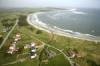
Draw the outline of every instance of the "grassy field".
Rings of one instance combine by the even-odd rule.
[[[8,40],[7,40],[5,44],[2,48],[1,50],[0,48],[0,66],[39,66],[39,64],[39,62],[41,66],[70,66],[69,61],[65,59],[65,57],[61,54],[60,53],[60,52],[54,49],[49,47],[47,50],[52,51],[56,53],[56,56],[52,58],[48,58],[46,54],[44,54],[45,52],[44,50],[41,56],[42,59],[41,61],[41,62],[40,62],[39,58],[39,57],[41,50],[37,51],[38,56],[34,59],[30,59],[29,49],[23,49],[22,52],[11,55],[7,54],[6,52],[8,48],[8,47],[11,43],[13,40],[13,35],[14,37],[16,33],[20,33],[22,37],[22,38],[17,44],[17,46],[21,48],[22,47],[26,45],[26,44],[30,44],[31,42],[35,42],[41,44],[42,44],[41,41],[54,47],[60,50],[67,55],[67,51],[70,49],[73,50],[73,49],[77,50],[77,51],[81,57],[80,58],[76,57],[71,59],[73,61],[78,64],[80,65],[78,66],[100,66],[100,42],[96,43],[96,42],[89,41],[77,39],[65,37],[63,36],[53,35],[43,31],[37,29],[27,24],[28,25],[22,26],[18,25],[11,35],[10,35]],[[24,12],[20,11],[8,12],[3,12],[0,16],[0,17],[5,18],[18,18],[20,17],[21,19],[20,15],[24,15],[25,16],[30,13],[33,12],[40,11],[37,9],[38,10],[33,9],[28,11],[27,10]],[[2,25],[0,21],[0,30],[4,29]],[[46,63],[42,61],[43,60],[49,60]],[[24,22],[26,22],[25,19],[21,20]],[[25,55],[22,53],[26,53]],[[21,60],[23,61],[20,61]]]

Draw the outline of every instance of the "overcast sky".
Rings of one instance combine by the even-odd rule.
[[[9,7],[41,7],[39,6],[44,7],[79,7],[92,8],[100,8],[100,0],[0,0],[0,7],[6,8],[4,7],[8,8]]]

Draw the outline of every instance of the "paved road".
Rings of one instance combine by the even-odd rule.
[[[2,65],[6,66],[4,65],[9,65],[21,62],[25,62],[24,61],[28,59],[26,58],[22,58],[24,59],[19,59],[15,61],[4,64]]]
[[[17,18],[16,22],[12,28],[6,36],[3,41],[0,45],[0,50],[2,48],[8,38],[17,25],[19,20]]]

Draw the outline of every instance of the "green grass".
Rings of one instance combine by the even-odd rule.
[[[67,61],[66,60],[63,55],[59,55],[55,57],[51,59],[50,58],[47,64],[43,63],[42,62],[41,66],[70,66],[69,62]]]

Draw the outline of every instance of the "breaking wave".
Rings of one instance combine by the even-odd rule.
[[[81,14],[82,15],[87,14],[87,13],[80,11],[79,11],[76,9],[71,9],[67,11],[70,11],[75,14]]]

